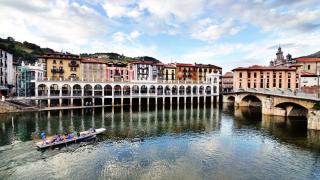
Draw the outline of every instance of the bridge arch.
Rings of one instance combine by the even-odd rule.
[[[262,105],[262,101],[258,96],[252,95],[251,94],[249,95],[244,96],[241,100],[242,105],[240,106],[256,106],[261,107]]]
[[[276,105],[275,106],[275,107],[280,108],[284,110],[285,110],[285,116],[302,116],[307,117],[308,113],[308,108],[303,105],[302,105],[298,103],[290,102],[283,102],[281,103],[280,103]]]

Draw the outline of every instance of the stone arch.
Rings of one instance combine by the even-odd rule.
[[[102,93],[103,89],[101,85],[100,84],[96,84],[94,87],[94,96],[102,96]]]
[[[149,88],[149,94],[155,94],[156,90],[154,85],[151,85]]]
[[[112,86],[108,84],[104,86],[104,96],[112,96]]]
[[[199,89],[199,94],[202,95],[204,94],[204,86],[200,86]]]
[[[229,96],[227,99],[228,101],[235,102],[235,97],[233,96]]]
[[[140,89],[142,95],[143,94],[147,94],[148,90],[148,87],[146,85],[142,85]]]
[[[206,91],[206,95],[211,95],[212,90],[211,92],[211,86],[206,86],[205,93]]]
[[[173,87],[172,85],[172,95],[177,95],[178,93],[178,88],[175,84]]]
[[[285,116],[302,116],[307,117],[308,113],[308,108],[301,104],[292,102],[283,102],[281,103],[280,103],[276,105],[275,106],[275,107],[280,108],[284,110],[285,110]]]
[[[213,86],[213,93],[215,93],[216,95],[217,91],[217,86]]]
[[[62,96],[71,96],[71,90],[72,92],[71,87],[71,86],[67,84],[64,84],[61,89],[62,91]]]
[[[192,90],[191,86],[187,86],[186,89],[186,95],[190,95],[192,91]]]
[[[130,89],[131,89],[129,85],[125,85],[124,87],[123,85],[123,95],[126,96],[130,96]]]
[[[81,96],[82,94],[82,89],[80,85],[79,84],[75,84],[72,89],[73,91],[73,96]]]
[[[247,95],[243,97],[241,101],[241,103],[244,103],[245,105],[246,106],[250,106],[248,107],[253,106],[262,106],[262,100],[258,97],[254,95]]]
[[[92,86],[88,84],[87,83],[84,87],[84,96],[92,96]]]
[[[132,94],[134,95],[138,95],[139,93],[139,86],[137,85],[133,85],[132,88]]]
[[[114,93],[114,96],[120,96],[121,94],[121,89],[122,89],[120,85],[115,85],[113,89]]]
[[[163,95],[163,86],[161,85],[160,84],[157,88],[157,95]]]
[[[168,84],[165,88],[165,95],[170,95],[171,93],[171,89],[169,85]]]
[[[57,84],[54,84],[50,85],[50,96],[59,96],[60,94],[60,90],[58,85]]]
[[[198,93],[198,86],[193,86],[192,91],[193,95],[197,95]]]
[[[38,96],[47,96],[48,94],[48,87],[44,84],[40,84],[38,87]]]
[[[179,95],[184,95],[185,93],[185,88],[182,84],[179,88]]]

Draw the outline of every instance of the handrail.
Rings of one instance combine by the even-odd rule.
[[[288,97],[294,97],[298,98],[314,100],[319,101],[320,99],[317,95],[318,94],[313,94],[305,93],[299,90],[294,91],[288,90],[276,90],[266,89],[256,88],[258,89],[250,88],[246,88],[244,89],[237,89],[232,92],[234,93],[249,92],[253,93],[257,93],[270,95],[274,95]],[[228,93],[233,93],[231,92],[230,92]]]

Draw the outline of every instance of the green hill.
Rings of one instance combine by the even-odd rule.
[[[49,48],[42,48],[39,46],[35,44],[25,41],[22,43],[18,41],[16,41],[11,37],[6,38],[8,39],[4,39],[0,38],[0,49],[2,49],[9,52],[9,53],[13,54],[14,61],[18,63],[19,64],[22,62],[20,61],[25,61],[27,63],[34,63],[37,58],[37,56],[47,53],[54,53],[55,51]]]
[[[18,63],[20,65],[23,60],[27,63],[34,63],[39,55],[42,55],[48,53],[58,53],[52,49],[48,48],[43,48],[38,45],[26,41],[22,42],[16,41],[11,37],[9,37],[5,39],[0,38],[0,49],[2,49],[9,52],[9,53],[13,54],[14,61]],[[138,60],[160,62],[160,61],[152,57],[145,56],[139,57],[129,57],[116,53],[111,52],[107,53],[96,53],[90,54],[86,53],[80,54],[81,59],[82,58],[95,58],[110,59],[112,60],[128,62],[136,60]]]
[[[320,51],[318,51],[318,52],[311,54],[307,56],[303,56],[305,57],[316,58],[320,58]]]

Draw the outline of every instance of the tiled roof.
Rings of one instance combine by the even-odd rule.
[[[94,59],[82,59],[81,62],[84,63],[92,63],[107,64],[108,62],[109,61]]]
[[[297,58],[296,61],[299,62],[320,62],[320,58]]]
[[[243,70],[280,70],[295,71],[296,69],[285,66],[268,66],[252,65],[254,66],[244,67],[239,67],[232,70],[232,71]]]
[[[307,77],[310,76],[317,76],[315,75],[317,74],[304,71],[301,71],[301,76]]]
[[[195,65],[194,64],[180,63],[176,63],[176,66],[187,67],[194,67]]]
[[[227,72],[221,77],[224,78],[233,77],[233,73],[231,72]]]

